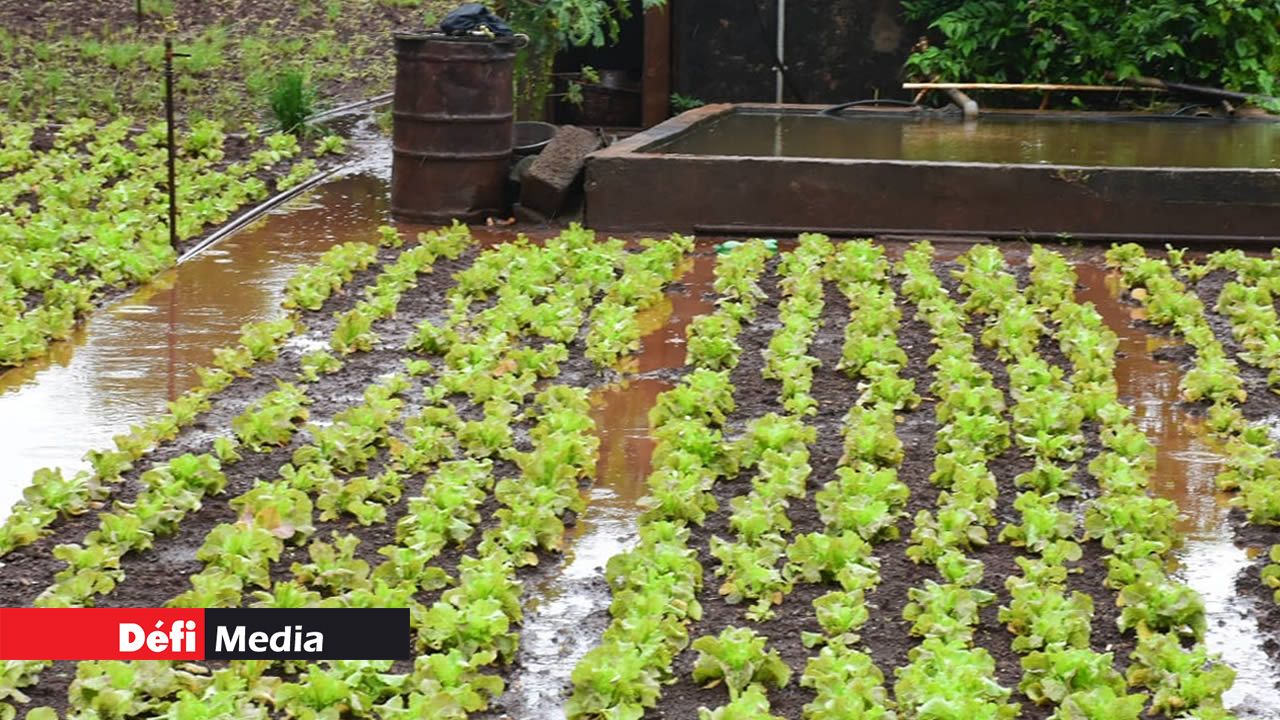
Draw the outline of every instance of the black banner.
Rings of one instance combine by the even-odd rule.
[[[207,659],[378,660],[409,659],[413,657],[410,615],[408,608],[345,608],[247,609],[205,609],[204,636],[204,654]]]

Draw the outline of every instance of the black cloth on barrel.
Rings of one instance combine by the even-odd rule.
[[[494,36],[510,36],[514,33],[508,24],[479,3],[466,3],[449,14],[441,23],[441,30],[446,34],[451,36],[468,35],[477,30],[488,29]]]

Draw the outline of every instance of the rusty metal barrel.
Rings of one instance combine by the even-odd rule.
[[[454,219],[471,222],[502,213],[506,208],[505,188],[513,150],[513,73],[516,45],[511,39],[456,38],[437,34],[395,34],[396,72],[393,106],[393,158],[391,202],[393,216],[422,223],[444,223]]]

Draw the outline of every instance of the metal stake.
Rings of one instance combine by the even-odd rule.
[[[178,243],[176,223],[177,214],[176,197],[175,143],[173,85],[173,48],[172,39],[166,35],[165,42],[165,76],[167,143],[168,201],[168,220],[170,245],[176,250]]]

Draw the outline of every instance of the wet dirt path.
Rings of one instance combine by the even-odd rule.
[[[1186,543],[1176,552],[1177,576],[1198,592],[1204,599],[1208,624],[1205,640],[1210,649],[1221,654],[1238,673],[1234,686],[1224,697],[1226,706],[1242,717],[1276,717],[1280,712],[1280,692],[1275,688],[1280,672],[1265,651],[1255,618],[1254,599],[1237,593],[1235,579],[1240,570],[1252,564],[1244,549],[1235,545],[1228,517],[1227,497],[1216,490],[1214,479],[1224,463],[1201,420],[1182,405],[1178,385],[1183,373],[1177,361],[1158,359],[1162,349],[1179,347],[1179,342],[1150,333],[1132,324],[1141,318],[1141,310],[1121,303],[1118,278],[1092,262],[1075,266],[1083,289],[1076,292],[1079,301],[1092,301],[1119,339],[1116,377],[1122,401],[1134,409],[1134,422],[1151,438],[1158,451],[1150,490],[1177,503],[1182,512],[1180,528]]]
[[[194,370],[211,362],[213,349],[236,342],[241,324],[278,316],[285,280],[301,266],[312,263],[333,243],[376,238],[376,227],[387,221],[386,183],[374,177],[362,175],[336,179],[289,202],[247,228],[167,272],[148,285],[92,315],[67,342],[59,343],[46,359],[0,374],[0,454],[6,458],[0,474],[0,517],[6,516],[37,468],[60,467],[67,473],[86,467],[81,458],[86,449],[110,447],[112,436],[166,409],[164,404],[199,382]]]
[[[563,704],[571,689],[570,675],[578,662],[598,641],[609,621],[608,608],[611,597],[603,572],[608,559],[629,549],[637,537],[638,500],[645,495],[654,441],[649,434],[648,414],[659,394],[675,385],[666,376],[685,365],[684,332],[691,318],[715,309],[703,294],[712,292],[715,258],[701,242],[685,274],[667,290],[664,301],[641,315],[641,326],[654,329],[644,337],[642,349],[631,369],[640,374],[630,380],[596,390],[593,395],[594,417],[601,442],[595,485],[584,491],[588,505],[566,538],[563,567],[540,583],[526,586],[526,614],[521,629],[521,645],[517,658],[519,669],[502,701],[507,716],[524,720],[558,720],[563,717]]]

